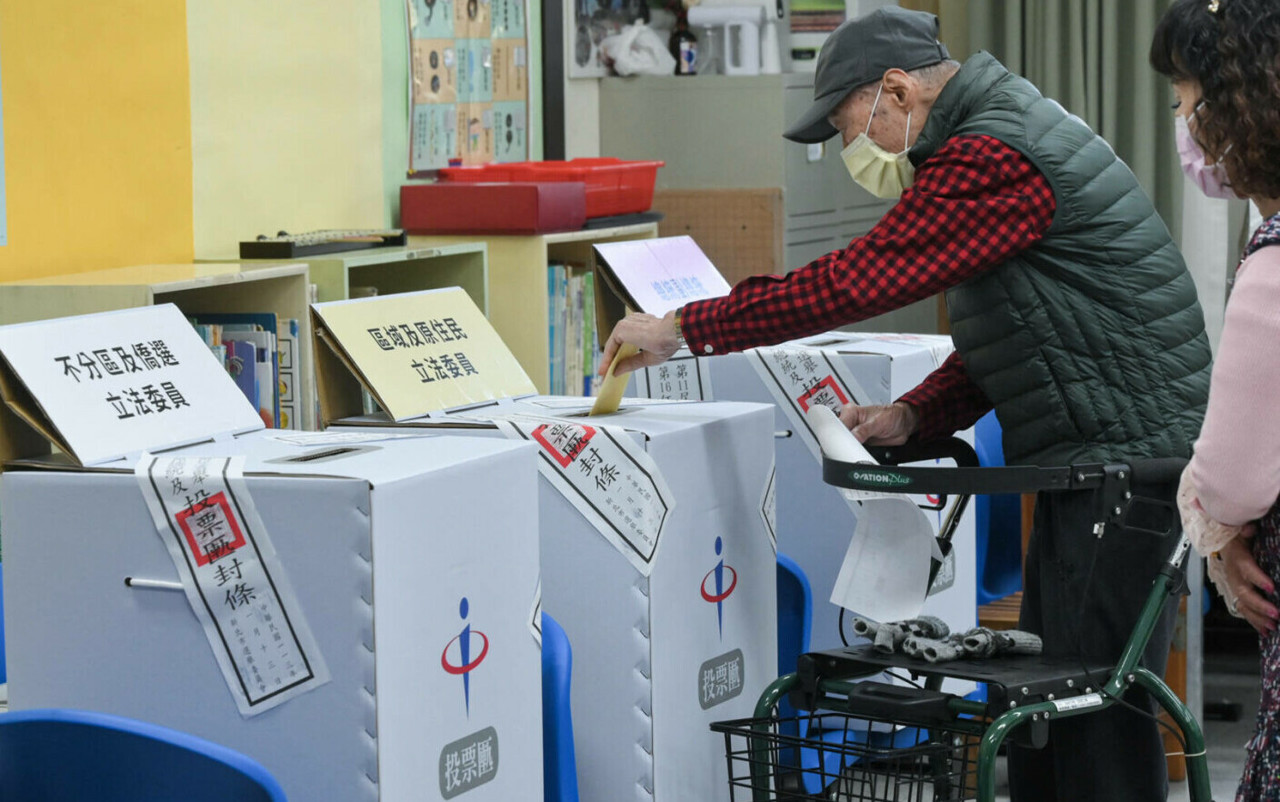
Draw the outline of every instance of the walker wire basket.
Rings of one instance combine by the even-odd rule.
[[[848,714],[823,711],[795,716],[743,719],[712,724],[710,728],[725,735],[731,802],[799,802],[819,799],[830,802],[960,802],[976,799],[978,747],[982,728],[965,727],[966,719],[957,721],[959,728],[933,724],[927,728],[900,721],[861,718]]]

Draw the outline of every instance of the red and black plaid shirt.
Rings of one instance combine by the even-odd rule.
[[[1056,205],[1048,181],[1023,154],[988,136],[962,136],[948,140],[916,170],[914,182],[869,233],[852,241],[846,249],[828,254],[785,276],[752,276],[740,282],[728,296],[687,304],[681,311],[681,332],[695,354],[715,354],[768,345],[832,330],[930,297],[979,274],[1038,242],[1051,224]],[[944,436],[972,425],[992,404],[968,376],[958,354],[954,354],[917,387],[900,398],[919,412],[921,440]]]

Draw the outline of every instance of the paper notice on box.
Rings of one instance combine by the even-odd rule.
[[[838,412],[846,404],[866,405],[870,398],[843,364],[841,357],[835,352],[793,345],[780,345],[747,351],[748,359],[791,422],[796,433],[820,462],[821,454],[817,440],[805,415],[809,408],[816,405],[826,406]]]
[[[661,365],[644,368],[635,372],[637,392],[642,396],[658,400],[697,401],[713,401],[709,371],[709,360],[699,359],[684,351],[684,355],[674,356]]]
[[[532,441],[539,447],[539,471],[608,540],[646,577],[651,572],[663,529],[674,506],[674,497],[652,458],[622,429],[610,426],[588,425],[584,422],[511,413],[477,413],[455,416],[492,420],[508,438]]]
[[[163,457],[144,455],[134,470],[162,540],[169,551],[195,615],[201,623],[241,715],[257,715],[328,682],[329,673],[243,479],[243,458]]]

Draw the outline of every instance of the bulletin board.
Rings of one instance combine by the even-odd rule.
[[[526,0],[406,0],[410,46],[410,175],[423,175],[444,167],[527,160],[529,152],[528,20]]]

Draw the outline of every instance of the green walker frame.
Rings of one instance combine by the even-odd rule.
[[[1183,565],[1190,546],[1168,501],[1140,498],[1131,493],[1133,483],[1169,484],[1180,475],[1185,459],[1161,459],[1122,464],[1095,464],[1056,468],[1023,467],[979,468],[970,446],[955,439],[936,444],[875,450],[880,466],[823,460],[825,482],[850,489],[960,495],[939,540],[945,555],[967,496],[978,493],[1020,493],[1041,490],[1094,489],[1102,508],[1093,532],[1099,537],[1124,529],[1132,506],[1146,504],[1168,508],[1173,519],[1164,536],[1179,532],[1179,540],[1157,577],[1121,656],[1114,665],[1086,665],[1078,660],[1031,657],[1005,657],[934,664],[897,654],[884,655],[865,645],[802,655],[795,673],[779,677],[761,694],[752,719],[713,724],[713,729],[725,734],[731,786],[750,787],[752,802],[833,798],[780,789],[787,762],[779,760],[782,742],[795,752],[804,740],[779,738],[777,707],[785,699],[798,711],[843,713],[856,720],[932,729],[977,746],[976,779],[961,787],[962,799],[994,802],[996,753],[1008,738],[1033,747],[1044,746],[1052,720],[1096,713],[1112,706],[1132,687],[1144,689],[1168,713],[1183,736],[1191,802],[1212,802],[1203,731],[1188,709],[1160,677],[1138,664],[1167,602],[1182,591]],[[988,683],[988,700],[980,703],[940,691],[942,680],[949,677]],[[908,688],[864,679],[891,668],[909,671],[927,681],[924,688]],[[953,458],[959,468],[908,467],[899,464],[937,458]],[[734,760],[747,763],[747,773],[735,779]],[[733,751],[732,738],[745,739],[746,749]],[[894,799],[899,797],[849,796],[853,799]],[[917,783],[931,782],[926,773]]]

